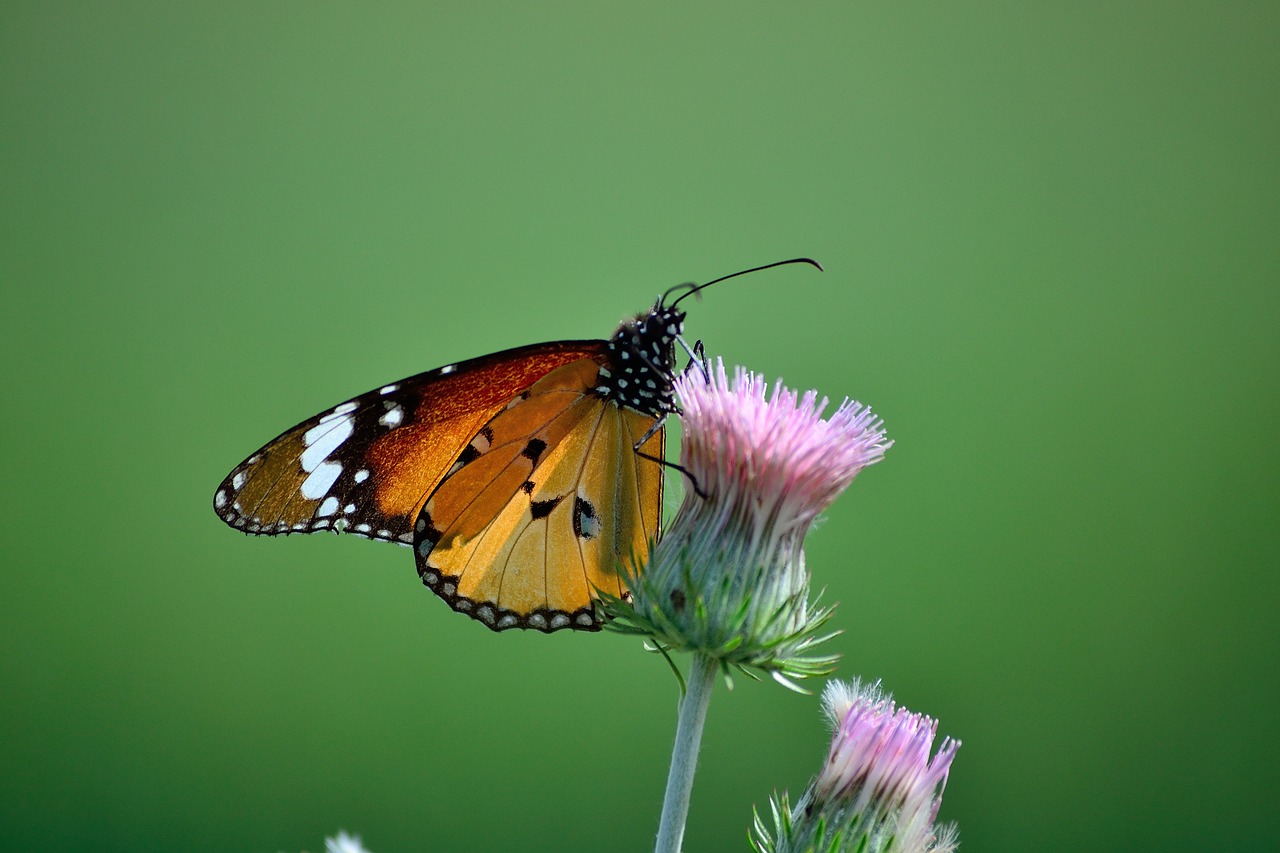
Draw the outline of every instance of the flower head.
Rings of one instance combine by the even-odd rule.
[[[337,836],[325,839],[326,853],[370,853],[363,847],[359,836],[350,835],[344,831],[340,831]]]
[[[935,719],[899,707],[876,685],[863,685],[856,679],[848,684],[831,682],[824,693],[822,702],[835,733],[824,767],[794,810],[774,804],[778,827],[772,837],[757,818],[757,849],[778,853],[811,849],[854,850],[884,853],[949,853],[956,847],[954,826],[934,826],[952,761],[961,743],[947,737],[930,758],[937,728]]]
[[[737,367],[731,381],[719,360],[708,376],[692,370],[676,381],[676,392],[682,411],[683,441],[681,465],[693,481],[667,535],[658,543],[641,577],[629,579],[634,602],[604,598],[614,629],[651,636],[665,648],[698,651],[727,664],[768,670],[786,684],[786,676],[801,677],[829,671],[835,659],[805,654],[817,642],[816,631],[829,615],[829,609],[810,609],[803,539],[815,519],[850,483],[859,470],[880,460],[888,446],[880,420],[861,404],[846,399],[828,419],[822,416],[829,402],[812,391],[801,395],[777,382],[772,388],[757,375]]]
[[[832,682],[824,692],[823,702],[835,729],[828,759],[815,783],[815,801],[822,802],[840,800],[851,803],[856,811],[865,812],[870,808],[898,812],[898,823],[919,832],[927,830],[935,819],[952,762],[960,743],[947,737],[931,759],[930,754],[936,736],[937,722],[928,716],[897,707],[891,697],[880,692],[879,685],[863,686],[856,680],[848,684]]]
[[[724,509],[748,514],[752,530],[779,538],[801,538],[811,523],[846,488],[861,469],[880,460],[892,442],[886,442],[881,421],[858,402],[846,399],[828,419],[821,418],[830,401],[811,390],[802,396],[778,382],[771,391],[761,376],[737,367],[732,384],[719,359],[708,383],[696,372],[688,372],[676,382],[685,434],[681,463],[696,479],[698,487]]]

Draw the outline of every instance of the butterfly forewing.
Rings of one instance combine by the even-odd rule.
[[[409,545],[413,538],[413,523],[421,506],[491,417],[536,381],[564,363],[600,357],[603,341],[571,341],[535,345],[502,352],[423,373],[353,398],[290,429],[260,449],[230,473],[215,493],[214,509],[225,522],[248,533],[267,535],[335,530]]]
[[[637,456],[633,446],[655,422],[655,417],[603,402],[593,391],[598,364],[586,362],[560,367],[516,399],[478,433],[483,451],[470,457],[439,485],[419,514],[415,550],[422,580],[459,610],[497,630],[519,627],[551,631],[561,628],[599,629],[593,601],[597,588],[617,595],[625,592],[617,569],[646,554],[656,532],[661,504],[661,471],[657,463]],[[663,436],[659,430],[645,446],[644,452],[660,457]]]

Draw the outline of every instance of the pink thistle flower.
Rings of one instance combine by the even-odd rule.
[[[756,848],[774,853],[814,849],[882,851],[900,853],[950,853],[957,845],[954,825],[934,826],[950,768],[961,742],[946,737],[930,758],[938,726],[933,718],[901,708],[875,684],[864,687],[857,679],[848,684],[832,682],[823,693],[823,705],[835,732],[824,767],[793,811],[774,802],[774,816],[790,812],[785,820],[777,820],[777,834],[771,835],[757,817]]]
[[[783,538],[801,538],[814,519],[846,488],[861,469],[880,460],[892,442],[886,442],[881,420],[858,402],[846,399],[828,420],[821,417],[830,400],[810,390],[802,396],[778,382],[771,391],[761,376],[736,367],[732,384],[728,381],[723,363],[718,360],[708,383],[696,372],[688,372],[674,384],[682,410],[683,437],[682,464],[697,480],[698,487],[727,510],[748,513],[753,530]]]
[[[829,418],[822,417],[829,401],[812,391],[802,395],[778,383],[771,387],[758,376],[738,367],[731,381],[719,360],[708,376],[691,370],[674,385],[682,411],[683,443],[680,464],[693,480],[669,531],[656,546],[642,576],[627,579],[635,597],[630,603],[604,598],[614,630],[651,636],[664,648],[704,653],[722,664],[765,670],[790,687],[789,677],[805,677],[831,671],[836,658],[809,656],[809,649],[826,638],[815,634],[831,613],[827,607],[811,610],[802,541],[812,524],[863,468],[880,460],[888,447],[881,421],[861,404],[846,399]]]
[[[904,849],[937,850],[923,842],[932,841],[932,830],[953,759],[961,743],[946,737],[931,760],[930,752],[937,734],[937,722],[933,718],[899,707],[875,685],[864,687],[857,681],[847,684],[832,682],[824,692],[823,703],[835,729],[828,759],[815,783],[815,801],[845,800],[859,814],[874,810],[896,813],[896,822],[900,827],[899,837],[916,841]]]

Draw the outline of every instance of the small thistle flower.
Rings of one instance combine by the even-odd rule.
[[[832,682],[823,693],[823,705],[835,731],[826,764],[793,810],[784,796],[770,802],[775,828],[771,834],[757,814],[753,846],[761,853],[799,853],[803,851],[865,851],[869,853],[951,853],[957,844],[954,825],[934,826],[952,761],[961,743],[946,737],[933,758],[929,758],[938,725],[934,719],[899,707],[876,685],[863,686],[857,679],[849,684]]]
[[[731,383],[718,359],[708,382],[699,371],[688,371],[674,386],[682,410],[683,444],[680,464],[695,480],[667,533],[657,545],[642,575],[627,579],[635,597],[631,603],[604,597],[611,629],[653,637],[665,649],[704,653],[722,664],[768,671],[781,681],[830,672],[836,658],[806,654],[824,638],[815,634],[830,614],[830,608],[811,608],[802,540],[817,516],[846,488],[861,469],[880,460],[888,447],[881,421],[861,404],[846,399],[828,419],[821,416],[829,401],[812,391],[801,395],[777,382],[771,390],[760,376],[737,367]]]
[[[336,837],[325,839],[325,845],[326,853],[370,853],[362,845],[360,837],[351,835],[341,830]]]

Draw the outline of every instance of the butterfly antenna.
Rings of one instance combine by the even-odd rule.
[[[735,277],[780,266],[801,263],[810,265],[823,272],[823,268],[817,261],[810,258],[802,257],[772,263],[744,270],[718,278],[700,285],[682,284],[669,289],[663,297],[664,302],[668,294],[681,288],[689,288],[687,292],[678,297],[669,307],[675,307],[681,301],[688,297],[713,284]]]

